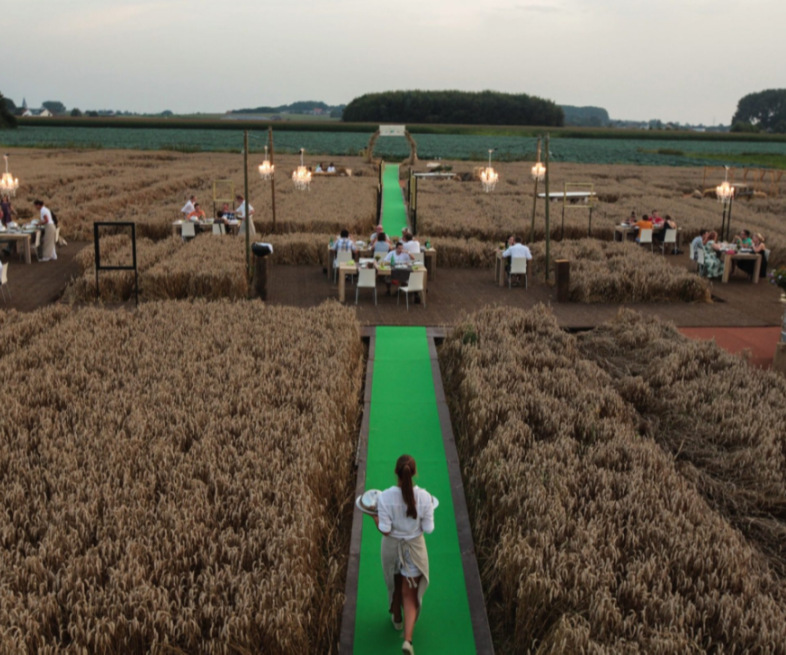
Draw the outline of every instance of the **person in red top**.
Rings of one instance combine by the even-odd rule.
[[[650,219],[653,225],[653,227],[658,228],[662,227],[664,222],[664,218],[660,216],[657,212],[657,210],[653,210],[650,216]]]

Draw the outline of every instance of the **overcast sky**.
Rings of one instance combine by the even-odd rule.
[[[30,108],[57,99],[70,108],[157,112],[168,109],[176,113],[211,112],[313,99],[341,105],[364,93],[406,89],[496,91],[534,95],[560,104],[604,106],[612,118],[728,125],[740,98],[748,93],[785,86],[783,58],[786,3],[781,0],[752,0],[743,4],[726,0],[431,0],[243,0],[211,2],[204,0],[5,0],[2,15],[0,92],[20,105],[25,98]]]

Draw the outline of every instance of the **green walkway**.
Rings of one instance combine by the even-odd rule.
[[[476,652],[453,505],[446,455],[436,399],[428,341],[425,327],[377,327],[375,339],[365,489],[384,489],[396,483],[394,468],[397,458],[406,452],[415,458],[418,469],[416,481],[439,499],[440,504],[435,513],[435,531],[426,537],[430,563],[430,586],[424,598],[422,613],[414,632],[413,644],[417,655],[444,653],[459,654]],[[354,654],[365,655],[400,652],[403,636],[392,627],[387,608],[387,594],[381,569],[380,554],[381,537],[370,516],[363,518],[354,633]]]
[[[382,208],[381,212],[383,231],[394,241],[400,237],[403,229],[407,226],[407,214],[402,191],[399,182],[399,165],[385,164],[383,172]]]

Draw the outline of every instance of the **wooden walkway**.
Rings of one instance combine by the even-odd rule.
[[[428,306],[415,305],[407,312],[403,304],[398,307],[395,297],[387,297],[381,291],[376,308],[369,293],[362,294],[356,311],[358,319],[363,326],[388,325],[424,325],[432,327],[449,327],[458,323],[469,313],[486,304],[528,308],[540,303],[550,305],[560,325],[571,330],[591,328],[615,316],[621,306],[614,304],[588,305],[556,302],[555,291],[531,275],[529,288],[500,288],[494,284],[492,271],[485,269],[455,269],[439,268],[436,279],[429,280]],[[711,328],[715,331],[696,332],[684,331],[691,336],[721,335],[720,329],[733,328],[734,340],[745,339],[752,353],[752,362],[761,365],[772,359],[778,332],[774,330],[743,330],[747,328],[775,328],[780,326],[784,308],[780,302],[778,289],[763,279],[755,286],[740,275],[727,284],[714,283],[713,294],[717,301],[709,304],[667,303],[632,304],[626,306],[643,314],[670,321],[680,328]],[[71,242],[68,246],[58,249],[58,261],[25,265],[12,256],[9,272],[9,288],[13,297],[7,304],[0,300],[0,309],[32,310],[59,300],[69,280],[78,273],[74,255],[88,244]],[[337,297],[337,289],[318,266],[272,266],[269,280],[268,299],[271,304],[311,307]],[[665,257],[670,265],[690,267],[687,255]],[[727,339],[718,336],[718,343],[735,351],[741,350]],[[347,305],[354,306],[354,286],[347,289]]]

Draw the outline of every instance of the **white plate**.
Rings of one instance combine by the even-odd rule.
[[[381,492],[381,491],[372,488],[356,498],[356,507],[364,513],[371,515],[377,515],[376,505],[377,499]]]

